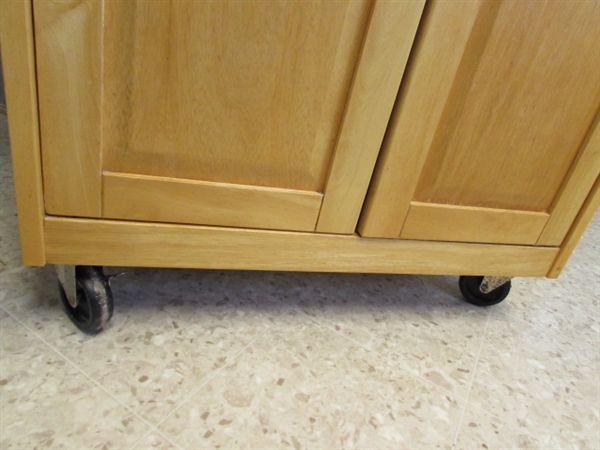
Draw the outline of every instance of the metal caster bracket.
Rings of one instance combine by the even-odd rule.
[[[77,295],[76,267],[75,265],[55,265],[55,270],[57,274],[59,280],[64,290],[69,303],[72,308],[76,308],[79,302]]]
[[[482,293],[487,294],[510,281],[511,277],[486,276],[485,276],[482,281],[479,288]]]

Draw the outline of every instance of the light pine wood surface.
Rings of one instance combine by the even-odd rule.
[[[370,11],[370,1],[361,0],[328,2],[264,1],[240,2],[223,1],[217,2],[188,1],[170,2],[105,2],[105,72],[103,81],[107,100],[104,104],[103,168],[110,171],[206,181],[303,190],[322,191]]]
[[[449,205],[413,202],[401,235],[402,239],[416,239],[442,241],[497,243],[505,243],[508,234],[511,243],[529,245],[535,244],[549,217],[547,213],[466,207]]]
[[[551,209],[551,217],[539,239],[538,245],[557,246],[561,244],[570,228],[596,179],[600,176],[600,113],[599,113],[583,145],[580,153],[558,195],[554,204]]]
[[[558,252],[556,248],[395,240],[369,239],[356,236],[243,229],[62,218],[46,218],[46,241],[48,262],[59,264],[89,264],[127,266],[300,271],[470,275],[542,276],[547,273]]]
[[[445,105],[442,100],[449,95],[453,79],[450,75],[456,72],[478,12],[481,7],[480,2],[463,2],[459,8],[454,2],[430,2],[421,23],[417,40],[411,56],[379,157],[369,192],[359,223],[359,230],[362,236],[399,238],[412,199],[412,195]]]
[[[375,4],[366,40],[363,47],[357,72],[355,77],[338,141],[331,171],[325,190],[324,200],[316,230],[320,232],[326,232],[350,234],[354,233],[389,118],[422,13],[425,1],[413,0],[403,2],[379,0]]]
[[[43,191],[40,154],[37,94],[34,53],[34,42],[31,3],[25,0],[0,2],[0,42],[2,58],[3,76],[6,95],[14,183],[16,196],[22,259],[24,264],[42,266],[45,262]]]
[[[35,34],[40,126],[44,179],[44,196],[46,211],[51,214],[73,216],[99,217],[101,213],[101,154],[100,150],[101,132],[102,37],[102,2],[90,0],[79,1],[68,0],[64,1],[34,1]]]
[[[505,2],[494,2],[499,7],[493,19],[484,16],[475,27],[485,27],[489,34],[486,39],[473,40],[466,46],[463,62],[456,75],[455,85],[447,100],[447,107],[420,178],[414,197],[416,201],[527,211],[548,211],[570,168],[594,118],[600,102],[599,3],[578,1],[566,2]]]
[[[217,21],[218,17],[243,21],[231,4],[174,4],[170,11],[182,28],[169,28],[170,19],[158,15],[168,3],[67,1],[39,2],[14,1],[1,3],[0,32],[5,68],[11,137],[24,260],[28,264],[84,264],[239,269],[521,276],[558,276],[599,203],[600,137],[598,122],[600,55],[593,52],[600,30],[593,26],[600,5],[590,2],[429,2],[415,49],[412,44],[424,2],[330,2],[323,10],[312,4],[281,2],[260,30],[258,14],[243,30]],[[248,126],[237,135],[239,146],[227,145],[224,152],[204,150],[205,139],[216,141],[224,126],[195,120],[226,106],[237,113],[235,120]],[[360,225],[360,233],[404,239],[367,238],[352,234],[383,134],[398,85],[403,81]],[[266,135],[258,128],[265,100],[272,106],[299,105]],[[194,158],[207,157],[229,176],[183,178],[186,170],[199,174]],[[288,158],[272,146],[245,153],[249,141],[275,143],[286,126],[295,129],[288,137]],[[256,90],[273,88],[274,96],[246,93],[245,84],[266,72],[275,78]],[[257,54],[247,53],[247,65],[232,45],[247,37]],[[44,217],[41,166],[48,213],[107,218],[103,219]],[[228,98],[240,88],[248,98],[214,105],[212,94]],[[244,63],[248,80],[228,71],[229,80],[218,70]],[[40,162],[35,67],[37,62],[42,158]],[[209,55],[200,52],[213,33],[221,39]],[[138,173],[123,172],[127,159],[144,163]],[[160,68],[159,82],[149,77],[151,60]],[[196,30],[197,19],[215,26],[210,30]],[[252,164],[265,168],[269,175],[263,178]],[[273,35],[290,39],[277,47]],[[315,120],[293,123],[304,113]],[[292,45],[291,41],[304,43],[316,52]],[[198,48],[184,48],[182,42],[198,42]],[[261,52],[260,47],[274,48],[272,56]],[[161,30],[162,40],[145,28]],[[148,52],[145,43],[155,44],[155,53]],[[203,60],[190,63],[186,58],[196,55]],[[207,87],[192,82],[196,78],[207,81]],[[505,36],[519,36],[519,46]],[[377,85],[386,95],[376,99]],[[207,93],[209,83],[221,87]],[[179,117],[181,107],[191,115]],[[393,191],[401,184],[409,191]],[[236,88],[227,92],[222,82]]]
[[[220,207],[211,212],[185,213],[185,218],[172,217],[170,221],[198,220],[198,224],[250,227],[257,226],[256,216],[240,210],[234,223],[230,212],[240,204],[238,192],[265,193],[264,205],[272,200],[270,187],[288,196],[287,205],[305,204],[297,199],[311,197],[309,212],[301,208],[291,215],[285,207],[274,221],[289,230],[353,233],[425,1],[346,0],[333,2],[262,1],[244,2],[161,2],[155,1],[105,2],[45,1],[36,3],[36,36],[39,42],[40,111],[44,151],[46,202],[50,214],[101,218],[103,209],[113,216],[140,210],[139,193],[115,196],[115,189],[103,194],[101,190],[114,184],[103,182],[102,172],[166,178],[164,183],[152,183],[154,194],[161,184],[167,191],[143,199],[149,217],[166,217],[166,212],[192,210],[198,206],[191,196],[186,206],[180,186],[173,191],[173,178],[189,184],[196,191],[199,181],[223,191],[204,205],[220,200]],[[318,216],[313,213],[314,199],[323,196],[324,202]]]
[[[558,277],[563,269],[589,223],[600,206],[600,176],[596,181],[584,204],[572,225],[566,237],[562,243],[560,250],[549,272],[546,277],[554,278]]]
[[[521,225],[528,240],[507,223],[516,224],[516,216],[528,220],[536,216],[528,213],[550,214],[548,236],[557,225],[563,237],[598,173],[593,151],[581,147],[600,105],[599,3],[595,2],[514,2],[470,2],[471,14],[459,3],[434,1],[430,6],[409,71],[409,79],[400,97],[359,230],[363,236],[429,238],[455,240],[459,222],[474,231],[472,241],[536,244],[543,228],[541,218]],[[454,223],[446,222],[443,215],[432,215],[433,207],[423,216],[424,204],[463,208],[465,215],[460,221],[456,215],[460,209],[453,209]],[[561,238],[539,240],[541,245],[559,245]],[[469,34],[449,35],[454,25]],[[507,218],[500,220],[498,210],[506,210]],[[491,214],[499,217],[496,223],[486,220]],[[482,212],[474,217],[472,208],[477,208]]]
[[[103,176],[103,217],[112,218],[172,223],[200,223],[209,225],[216,224],[226,226],[243,226],[252,228],[281,229],[305,231],[313,231],[322,200],[322,194],[309,191],[303,191],[198,181],[105,172]]]

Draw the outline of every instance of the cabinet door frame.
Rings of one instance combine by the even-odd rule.
[[[32,8],[29,0],[0,2],[0,40],[2,44],[2,63],[8,113],[13,175],[17,205],[17,210],[22,259],[24,264],[41,266],[46,263],[44,236],[44,201],[41,162],[35,54]]]
[[[548,212],[536,212],[426,203],[415,200],[415,194],[430,152],[437,139],[445,139],[450,128],[441,123],[445,117],[454,117],[460,107],[438,100],[448,98],[454,90],[462,90],[471,83],[470,75],[485,47],[486,40],[502,2],[471,2],[446,12],[443,17],[446,32],[451,33],[454,45],[445,47],[436,43],[444,41],[439,34],[439,25],[426,13],[423,20],[422,31],[426,35],[428,29],[436,30],[438,40],[423,39],[415,44],[413,56],[417,58],[417,68],[409,66],[390,124],[358,228],[361,236],[411,239],[456,240],[472,242],[503,243],[548,246],[560,246],[600,173],[600,112],[597,113]],[[431,13],[439,3],[432,1],[427,12]],[[508,229],[513,241],[505,241]],[[431,93],[425,99],[422,95],[423,91]],[[468,52],[470,57],[466,59],[462,56]]]
[[[57,215],[94,218],[107,217],[126,219],[129,207],[121,204],[109,208],[109,213],[116,211],[120,214],[106,214],[103,197],[107,181],[102,169],[102,118],[103,93],[101,88],[103,72],[103,9],[101,1],[85,0],[76,4],[41,2],[34,3],[36,45],[38,49],[38,69],[44,73],[39,77],[41,130],[43,149],[44,188],[46,193],[46,210]],[[373,5],[355,71],[323,193],[304,193],[299,201],[293,200],[288,204],[308,204],[314,225],[308,227],[303,220],[300,230],[350,234],[354,232],[401,80],[426,0],[411,0],[404,2],[389,0],[375,0]],[[61,47],[61,42],[69,45],[68,57],[49,57],[51,48]],[[69,11],[69,27],[62,26],[59,19],[64,11]],[[266,208],[274,214],[261,214],[264,218],[276,214],[279,203]],[[241,202],[232,202],[230,217],[235,216],[234,207]],[[280,198],[290,192],[283,190],[274,193]],[[277,223],[286,223],[285,214],[281,213]],[[190,223],[220,225],[219,221]],[[231,185],[229,191],[238,193],[237,185]],[[168,211],[164,211],[156,217],[168,217]],[[236,226],[236,223],[222,223],[226,226]],[[256,220],[256,226],[260,228],[262,222]]]
[[[445,61],[446,65],[435,70],[428,71],[426,77],[415,75],[414,67],[409,67],[394,109],[358,227],[359,233],[364,236],[376,237],[399,238],[430,148],[436,133],[436,127],[444,112],[444,104],[438,99],[447,98],[452,87],[454,77],[448,75],[456,72],[460,64],[464,48],[475,24],[481,5],[475,2],[466,2],[460,11],[454,9],[452,15],[447,15],[445,19],[448,24],[457,24],[452,28],[448,28],[448,37],[452,36],[454,43],[449,49],[438,46],[432,49],[427,48],[432,42],[421,40],[416,41],[411,59],[418,58],[426,51],[429,55],[427,63],[432,66],[440,61]],[[424,34],[430,24],[429,16],[432,7],[430,4],[424,16],[420,33]],[[431,90],[430,95],[423,98],[418,94],[429,87]],[[409,129],[410,133],[400,133],[401,129]],[[420,119],[416,118],[415,110],[420,112]]]
[[[365,198],[400,84],[403,77],[426,1],[416,0],[404,2],[376,0],[352,87],[329,175],[316,231],[328,233],[349,234],[354,233]],[[398,28],[405,31],[398,34]]]
[[[536,245],[549,246],[559,246],[565,238],[600,174],[600,110],[596,115],[595,120],[586,137],[565,181],[562,185],[561,189],[549,211],[550,217]]]

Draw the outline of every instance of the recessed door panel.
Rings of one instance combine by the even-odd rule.
[[[599,173],[598,150],[593,146],[600,100],[599,3],[585,1],[471,2],[467,9],[462,2],[433,0],[421,25],[420,36],[408,68],[409,75],[399,95],[359,227],[363,236],[437,240],[524,244],[558,245]],[[552,239],[540,239],[546,227],[553,228]]]
[[[260,228],[314,231],[326,196],[336,196],[352,206],[344,209],[324,226],[325,231],[352,234],[420,17],[425,0],[403,2],[360,0],[326,1],[171,1],[167,0],[91,1],[35,1],[34,6],[46,207],[50,214]],[[327,218],[339,208],[334,199],[325,209]],[[347,177],[355,166],[358,176]]]

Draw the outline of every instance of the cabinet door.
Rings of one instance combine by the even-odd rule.
[[[600,171],[600,151],[597,122],[600,99],[600,14],[598,1],[434,1],[428,6],[395,108],[359,228],[363,236],[452,241],[522,244],[559,245]]]
[[[321,231],[353,232],[422,11],[424,0],[403,2],[358,0],[338,1],[89,1],[35,1],[34,8],[46,212],[50,214],[274,229],[314,231],[321,214]]]

